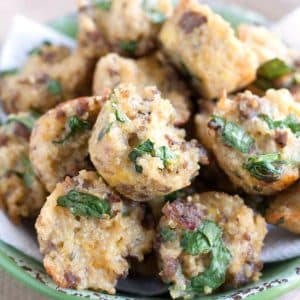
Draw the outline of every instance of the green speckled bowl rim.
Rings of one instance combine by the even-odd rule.
[[[27,286],[52,299],[59,300],[99,299],[104,300],[145,300],[152,299],[165,300],[170,298],[168,296],[154,297],[144,297],[121,293],[112,296],[103,293],[88,291],[78,291],[67,289],[61,289],[49,278],[41,264],[30,257],[1,241],[0,242],[0,267],[9,273],[15,278]],[[240,289],[232,290],[223,293],[219,293],[212,296],[198,296],[193,299],[214,300],[228,299],[237,300],[246,298],[249,300],[263,300],[274,299],[300,286],[300,257],[283,262],[266,265],[264,269],[262,278],[257,282],[246,286]],[[220,4],[211,0],[213,8],[231,23],[234,27],[241,22],[256,23],[267,23],[266,19],[254,12],[240,8],[234,5]],[[77,26],[77,18],[74,14],[58,18],[48,24],[49,26],[73,38],[76,38]]]

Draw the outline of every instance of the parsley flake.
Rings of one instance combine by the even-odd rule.
[[[61,84],[58,80],[50,79],[49,79],[47,83],[47,89],[50,95],[57,96],[61,95],[63,91],[63,89]]]
[[[39,114],[35,112],[32,112],[24,115],[22,114],[12,114],[8,116],[8,118],[6,122],[8,124],[15,122],[19,123],[23,125],[28,129],[31,131],[33,128],[36,121],[40,116]]]

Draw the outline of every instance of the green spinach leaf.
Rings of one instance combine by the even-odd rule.
[[[54,96],[58,96],[62,95],[63,91],[63,88],[61,84],[58,80],[50,79],[49,79],[47,83],[47,89],[49,94]]]
[[[260,66],[257,72],[258,77],[263,78],[270,81],[274,80],[283,76],[291,73],[294,72],[294,68],[293,68],[280,59],[276,58],[273,59],[266,62]]]
[[[102,10],[109,11],[111,8],[112,4],[112,0],[93,0],[92,3],[94,6]]]
[[[269,129],[284,128],[289,128],[298,138],[300,134],[300,123],[294,115],[290,115],[288,116],[283,120],[274,120],[267,115],[265,114],[263,114],[259,116],[262,119],[268,124]]]
[[[88,121],[80,119],[78,116],[70,116],[68,120],[68,127],[69,131],[66,135],[66,136],[59,140],[52,141],[54,142],[52,143],[59,144],[63,144],[76,134],[79,133],[83,132],[87,130],[91,129],[91,125]]]
[[[31,50],[28,54],[31,55],[42,55],[43,53],[42,48],[46,46],[51,46],[52,44],[52,43],[48,41],[44,41],[39,47],[36,47]]]
[[[164,241],[164,243],[176,240],[177,235],[176,234],[175,230],[174,230],[169,227],[162,227],[160,230],[160,236],[162,240],[163,243]]]
[[[57,202],[58,206],[61,206],[70,209],[71,213],[76,216],[87,216],[101,218],[105,215],[111,216],[111,208],[109,202],[105,199],[103,199],[91,194],[82,192],[72,189],[68,194],[58,197]]]
[[[15,122],[20,123],[26,127],[31,131],[33,128],[36,121],[40,116],[39,114],[35,112],[32,112],[30,113],[22,115],[24,114],[13,114],[9,115],[7,120],[6,122],[7,124]]]
[[[129,159],[134,163],[136,172],[141,173],[142,173],[143,169],[142,167],[138,165],[136,161],[137,159],[145,154],[149,154],[153,155],[154,149],[154,143],[150,140],[149,139],[144,142],[140,144],[129,153]]]
[[[124,41],[120,41],[119,45],[122,50],[127,53],[132,55],[133,54],[135,53],[137,49],[138,43],[137,41],[130,41],[122,40]]]
[[[15,68],[11,69],[9,69],[1,71],[0,74],[0,78],[5,78],[3,77],[15,75],[19,72],[19,69]]]
[[[225,245],[222,239],[222,229],[210,220],[204,220],[200,227],[194,231],[185,231],[182,238],[181,245],[186,252],[191,255],[199,255],[207,253],[211,253],[211,261],[209,267],[201,274],[192,278],[188,290],[198,293],[202,293],[209,289],[210,291],[214,290],[223,284],[225,280],[226,271],[232,257],[229,250]]]
[[[249,157],[243,167],[254,177],[259,180],[270,182],[277,181],[283,173],[283,167],[287,162],[281,159],[280,153],[269,153],[271,154],[266,154]]]
[[[249,152],[253,145],[255,141],[254,140],[244,129],[235,123],[230,121],[226,121],[223,117],[213,115],[212,120],[222,129],[221,138],[223,143],[243,153],[249,153]]]

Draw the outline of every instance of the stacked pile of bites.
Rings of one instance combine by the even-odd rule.
[[[0,204],[13,221],[37,216],[36,228],[46,271],[60,287],[103,291],[114,295],[118,279],[131,273],[137,276],[159,276],[169,286],[171,297],[178,298],[212,293],[228,287],[237,287],[259,279],[263,265],[259,258],[267,232],[265,220],[300,234],[298,187],[300,156],[300,85],[299,56],[265,28],[241,24],[236,33],[223,18],[195,0],[170,1],[97,0],[79,2],[79,22],[78,45],[74,51],[46,42],[31,51],[24,67],[14,72],[2,72],[0,83],[0,98],[6,112],[11,113],[0,129]],[[260,212],[259,207],[268,205],[268,209]],[[256,205],[259,198],[263,205]]]

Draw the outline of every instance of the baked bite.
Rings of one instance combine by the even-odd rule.
[[[247,24],[240,24],[237,29],[237,37],[244,43],[253,50],[258,58],[259,64],[262,64],[272,59],[277,58],[282,60],[288,63],[292,63],[296,53],[285,45],[281,39],[275,34],[265,27],[257,25]]]
[[[289,231],[300,235],[300,197],[299,199],[300,185],[298,181],[297,183],[288,189],[275,196],[273,200],[270,200],[270,204],[268,208],[265,213],[265,217],[267,222],[271,224],[277,225],[288,230]]]
[[[238,38],[253,50],[258,58],[260,65],[257,71],[257,78],[248,88],[259,95],[263,95],[267,89],[273,88],[276,89],[285,88],[289,89],[296,101],[300,101],[300,53],[286,46],[281,39],[265,27],[246,24],[243,24],[238,27],[237,32]]]
[[[81,169],[94,169],[89,159],[88,146],[88,141],[90,137],[92,128],[102,107],[105,97],[97,97],[84,97],[62,103],[49,111],[38,120],[35,125],[32,134],[30,142],[30,158],[36,173],[44,184],[49,192],[52,192],[58,182],[63,181],[66,176],[76,176]]]
[[[160,53],[156,53],[152,55],[135,60],[121,57],[117,54],[112,53],[100,59],[97,65],[94,77],[93,86],[93,91],[95,95],[102,95],[107,88],[113,89],[121,83],[131,83],[135,85],[138,92],[143,92],[144,87],[151,85],[156,86],[161,92],[163,97],[169,99],[171,103],[174,107],[177,113],[175,121],[176,125],[183,125],[189,120],[191,113],[190,91],[187,85],[172,67],[166,61]]]
[[[271,195],[285,189],[299,178],[299,149],[300,145],[299,132],[300,107],[287,90],[268,90],[264,97],[259,97],[248,91],[231,97],[224,96],[220,99],[211,115],[196,115],[196,126],[203,129],[198,130],[198,138],[206,145],[208,140],[210,147],[219,165],[237,187],[241,187],[245,192],[250,194]]]
[[[46,271],[60,287],[66,288],[100,290],[114,295],[117,278],[126,277],[129,267],[127,258],[132,257],[142,261],[145,254],[151,251],[155,229],[143,227],[143,221],[146,216],[143,206],[137,203],[124,200],[110,189],[95,172],[81,171],[77,177],[71,178],[67,177],[64,182],[58,184],[47,200],[36,222],[36,228],[41,252],[44,257],[43,261]]]
[[[159,37],[164,50],[176,66],[191,79],[202,96],[209,99],[219,97],[224,90],[231,92],[245,87],[255,79],[255,75],[258,64],[255,54],[250,48],[237,39],[233,30],[227,22],[218,15],[211,11],[211,9],[195,0],[181,0],[172,17],[167,20],[163,26]]]
[[[133,85],[120,84],[111,94],[108,100],[103,107],[99,115],[93,130],[89,145],[89,152],[93,163],[99,173],[109,185],[125,196],[136,201],[146,201],[163,196],[190,185],[191,179],[198,174],[200,159],[207,159],[195,140],[189,142],[185,141],[185,130],[176,128],[174,124],[176,119],[176,112],[169,101],[161,98],[160,92],[154,87],[145,87],[140,93]]]
[[[1,103],[6,113],[14,113],[33,110],[41,113],[45,112],[59,103],[83,95],[90,94],[91,86],[91,81],[94,63],[88,58],[83,55],[80,51],[76,50],[72,53],[69,48],[62,46],[56,46],[45,42],[44,44],[30,52],[26,63],[16,74],[4,73],[0,81],[0,95]]]
[[[110,52],[116,52],[128,56],[139,56],[144,55],[157,47],[157,36],[162,24],[173,12],[175,4],[172,0],[143,1],[129,0],[93,1],[89,0],[79,0],[79,44],[82,49],[91,56],[99,57]]]
[[[185,199],[179,200],[166,204],[163,209],[163,214],[158,229],[158,240],[157,244],[162,281],[169,283],[171,298],[190,297],[202,294],[208,294],[223,287],[237,287],[259,279],[262,263],[260,259],[260,255],[267,230],[265,220],[259,215],[255,215],[253,211],[245,205],[240,197],[216,192],[209,192],[190,196]]]
[[[14,222],[18,222],[22,217],[36,217],[46,198],[46,191],[39,179],[34,172],[29,157],[29,139],[32,128],[35,121],[38,116],[32,113],[20,113],[16,115],[9,115],[6,123],[0,126],[0,206]]]

